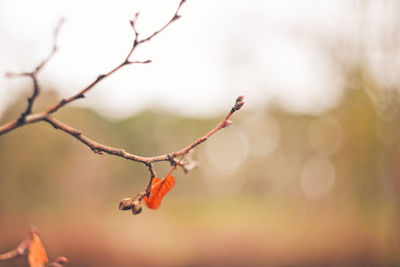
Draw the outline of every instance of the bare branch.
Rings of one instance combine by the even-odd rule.
[[[33,114],[26,116],[22,124],[20,123],[19,119],[16,119],[1,126],[0,127],[0,136],[18,128],[25,125],[35,123],[39,121],[42,121],[46,116],[46,114],[44,113],[36,113],[38,114]]]
[[[87,137],[79,130],[75,129],[51,116],[47,116],[42,119],[51,124],[54,128],[59,129],[69,134],[83,143],[89,147],[93,151],[97,153],[102,152],[112,155],[122,157],[126,159],[135,161],[143,163],[149,166],[149,170],[151,171],[152,167],[151,163],[155,162],[164,161],[171,161],[171,159],[175,159],[177,157],[185,155],[191,151],[194,148],[207,140],[208,138],[219,130],[228,126],[233,123],[228,120],[235,111],[241,109],[234,109],[238,102],[236,102],[235,105],[224,119],[214,128],[200,138],[184,148],[176,152],[169,153],[158,156],[152,157],[144,157],[132,154],[127,152],[123,149],[115,148],[98,143]],[[241,106],[245,103],[240,100]],[[239,97],[243,101],[243,96]]]
[[[29,232],[23,241],[14,249],[8,252],[1,254],[0,255],[0,261],[5,261],[23,255],[25,255],[26,250],[29,248],[31,242],[32,242],[34,234],[38,235],[38,231],[36,227],[32,225],[30,226],[30,230]],[[68,259],[65,257],[58,257],[52,262],[45,266],[50,267],[62,267],[62,264],[67,263]]]
[[[144,61],[128,61],[127,65],[128,64],[147,64],[153,62],[150,60],[146,60]]]
[[[18,120],[18,123],[21,124],[23,123],[27,115],[31,114],[33,105],[36,98],[39,94],[40,92],[39,85],[36,77],[36,73],[32,73],[32,74],[28,76],[32,79],[33,85],[33,92],[31,96],[27,100],[28,104],[26,109],[25,112],[23,112]]]
[[[25,255],[25,252],[29,246],[33,238],[33,233],[36,233],[37,231],[35,227],[33,226],[31,226],[29,232],[23,241],[14,249],[8,252],[1,254],[0,255],[0,261],[5,261],[14,258],[18,256]]]
[[[180,18],[179,12],[185,0],[181,0],[180,4],[171,19],[162,27],[146,38],[139,40],[139,34],[136,28],[136,22],[140,13],[136,14],[134,19],[130,21],[130,23],[135,35],[132,47],[123,61],[109,72],[100,75],[93,81],[79,92],[69,98],[63,99],[40,113],[32,114],[32,107],[34,102],[40,91],[38,81],[36,76],[41,69],[45,66],[55,53],[57,49],[56,43],[59,30],[63,20],[56,28],[54,35],[54,41],[53,48],[49,56],[38,65],[34,72],[20,73],[19,74],[9,73],[5,74],[10,77],[19,76],[26,76],[31,78],[33,82],[33,95],[28,100],[28,105],[26,110],[19,118],[15,120],[0,126],[0,136],[22,126],[36,122],[43,121],[79,140],[97,154],[101,154],[105,153],[145,164],[148,168],[150,173],[150,180],[145,191],[132,198],[123,199],[120,204],[120,209],[124,210],[131,209],[134,214],[140,213],[142,209],[142,201],[145,196],[150,197],[152,187],[154,187],[153,180],[156,176],[153,163],[163,161],[169,161],[172,166],[169,174],[180,166],[185,172],[197,166],[197,162],[193,161],[190,154],[194,148],[206,141],[211,136],[221,129],[229,126],[233,123],[228,120],[232,115],[244,105],[243,96],[239,96],[228,114],[218,125],[201,137],[182,149],[174,152],[152,157],[143,157],[129,153],[122,149],[112,147],[101,144],[83,135],[82,131],[74,128],[56,119],[51,115],[64,106],[80,98],[84,98],[86,93],[101,81],[114,73],[126,65],[135,64],[146,64],[151,62],[151,60],[140,61],[129,60],[137,46],[149,41],[161,32],[165,30],[170,24]],[[56,261],[50,266],[59,266],[63,261]],[[177,161],[177,157],[182,157],[178,160]]]
[[[138,41],[138,45],[139,44],[149,41],[154,37],[160,33],[172,23],[181,17],[180,16],[179,14],[178,14],[182,6],[186,1],[187,0],[181,0],[181,1],[175,13],[171,19],[169,20],[167,24],[166,24],[158,30],[156,31],[152,34],[146,38],[142,39],[143,40]]]
[[[35,99],[36,99],[40,92],[40,89],[39,84],[37,79],[37,75],[42,68],[47,64],[57,51],[57,44],[58,34],[61,27],[65,19],[61,19],[54,32],[53,44],[51,52],[35,69],[33,72],[15,73],[6,73],[6,76],[10,78],[15,77],[24,77],[22,76],[28,77],[32,79],[33,86],[33,90],[32,94],[27,100],[28,103],[26,108],[24,112],[22,113],[18,119],[18,124],[20,125],[24,124],[26,116],[32,113],[32,110]]]
[[[45,59],[38,65],[33,73],[37,73],[47,64],[57,51],[58,47],[57,46],[58,37],[61,27],[65,21],[65,20],[63,17],[59,22],[54,31],[53,38],[53,44],[51,52],[46,59]]]
[[[137,46],[151,39],[170,25],[171,23],[179,18],[178,12],[185,0],[182,0],[179,5],[174,15],[162,28],[143,40],[138,41],[139,34],[136,29],[135,24],[140,13],[136,13],[134,20],[129,21],[135,33],[135,38],[131,49],[123,61],[123,62],[105,74],[98,75],[96,79],[79,92],[71,97],[64,99],[53,105],[41,113],[36,114],[36,119],[32,120],[28,120],[27,116],[31,114],[34,101],[40,92],[40,88],[36,76],[38,73],[47,63],[50,60],[57,50],[57,39],[60,28],[64,20],[61,20],[54,32],[54,41],[52,50],[49,56],[38,65],[33,72],[19,73],[6,73],[6,77],[25,76],[30,77],[33,82],[33,94],[28,100],[28,105],[26,109],[17,120],[5,124],[0,127],[0,135],[4,134],[26,124],[44,120],[51,114],[55,112],[64,106],[78,99],[84,98],[86,93],[101,81],[114,73],[123,67],[127,65],[140,63],[141,64],[146,64],[151,62],[151,60],[141,61],[130,61],[129,59]]]
[[[139,34],[137,30],[136,29],[136,22],[139,16],[139,15],[138,11],[135,15],[135,18],[132,20],[130,20],[130,23],[135,35],[134,41],[134,45],[132,46],[136,46],[138,42]],[[133,51],[128,55],[127,59],[130,55]]]
[[[146,64],[151,62],[150,60],[144,61],[131,61],[129,60],[131,56],[135,50],[137,46],[150,40],[170,25],[174,21],[180,17],[178,13],[181,7],[185,0],[182,0],[179,5],[174,15],[162,28],[143,40],[138,40],[139,34],[135,27],[137,18],[138,20],[139,13],[136,13],[134,20],[131,20],[130,23],[135,34],[135,36],[131,50],[129,52],[123,61],[123,62],[105,74],[100,75],[91,83],[78,93],[66,99],[62,99],[61,101],[47,109],[45,113],[51,114],[55,112],[62,107],[80,98],[84,98],[86,93],[101,81],[106,78],[110,76],[117,71],[123,67],[130,64],[135,63],[142,63]]]
[[[50,124],[55,128],[64,131],[88,146],[94,152],[100,154],[105,153],[121,157],[146,164],[149,168],[152,177],[155,177],[152,162],[169,161],[180,166],[186,171],[185,163],[180,161],[176,161],[175,157],[184,156],[194,148],[208,139],[213,134],[219,130],[230,125],[229,117],[243,105],[243,97],[239,97],[228,115],[213,129],[191,144],[180,150],[175,152],[153,157],[145,157],[139,156],[129,153],[122,149],[115,148],[101,144],[83,135],[82,131],[76,129],[56,119],[50,115],[65,105],[85,96],[85,93],[106,77],[108,77],[121,68],[126,65],[136,63],[147,63],[151,62],[150,60],[144,61],[130,61],[129,59],[135,49],[138,45],[151,40],[155,36],[161,32],[166,28],[174,21],[180,17],[179,12],[185,0],[182,0],[172,18],[162,27],[146,38],[138,41],[139,34],[136,29],[136,21],[139,14],[136,14],[134,20],[129,21],[135,34],[135,38],[131,49],[122,63],[107,73],[100,75],[91,83],[78,93],[66,99],[64,99],[40,113],[30,115],[33,103],[39,92],[39,86],[36,77],[36,75],[55,53],[57,49],[56,42],[59,30],[63,20],[59,24],[54,33],[54,42],[52,51],[49,57],[39,64],[33,73],[27,73],[15,74],[9,73],[8,76],[28,76],[32,78],[34,86],[34,95],[28,99],[29,104],[26,111],[18,119],[0,126],[0,135],[4,134],[26,124],[35,123],[39,121],[44,121]],[[151,178],[149,188],[151,189]]]
[[[151,176],[147,187],[146,192],[145,194],[147,198],[150,198],[151,194],[151,191],[153,179],[157,176],[154,169],[153,164],[149,163],[148,166],[149,171]]]
[[[86,145],[93,151],[96,153],[100,153],[103,152],[108,154],[117,156],[125,158],[131,160],[144,163],[146,164],[151,163],[147,158],[128,153],[123,149],[115,148],[98,143],[87,137],[83,135],[81,131],[71,127],[68,125],[58,120],[51,116],[49,116],[44,118],[44,121],[50,123],[54,128],[59,129],[67,133],[76,138],[80,141]]]

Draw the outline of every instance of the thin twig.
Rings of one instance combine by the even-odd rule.
[[[228,121],[228,120],[234,112],[240,109],[244,102],[242,102],[243,97],[238,97],[240,103],[242,103],[239,108],[232,108],[228,114],[217,126],[195,141],[181,150],[174,152],[152,157],[144,157],[132,154],[127,152],[123,149],[115,148],[101,144],[83,135],[81,131],[73,128],[51,116],[45,117],[44,121],[50,123],[54,128],[59,129],[69,134],[83,143],[89,147],[93,151],[97,153],[103,152],[112,155],[121,157],[126,159],[143,163],[149,166],[149,170],[151,171],[151,163],[162,161],[169,161],[177,157],[185,155],[197,146],[206,141],[208,138],[219,130],[230,125],[232,122]],[[238,102],[236,102],[235,105],[236,106]]]
[[[127,65],[139,63],[144,64],[151,63],[151,60],[141,61],[130,61],[130,58],[137,46],[148,41],[169,26],[173,21],[177,20],[179,16],[178,13],[185,0],[182,0],[173,16],[162,28],[143,40],[139,40],[139,34],[136,28],[135,24],[138,17],[139,13],[136,14],[134,20],[130,21],[135,36],[132,47],[123,61],[117,66],[105,74],[98,75],[96,79],[79,92],[71,97],[64,99],[53,105],[44,111],[30,116],[33,104],[34,101],[39,94],[40,90],[36,77],[36,75],[43,67],[50,60],[57,50],[56,44],[59,30],[64,20],[61,20],[56,29],[54,35],[54,41],[53,48],[49,56],[36,67],[34,72],[18,73],[6,73],[6,76],[10,77],[19,76],[23,76],[32,77],[34,88],[33,96],[28,99],[28,105],[25,112],[17,119],[0,126],[0,136],[24,125],[46,120],[50,114],[54,113],[64,106],[80,98],[84,98],[86,93],[101,81],[114,73],[123,67]]]
[[[9,260],[16,257],[24,255],[29,247],[33,239],[34,234],[38,235],[38,231],[36,227],[32,225],[30,226],[30,230],[29,232],[21,243],[14,249],[8,252],[1,254],[0,255],[0,261],[4,261]],[[62,265],[68,262],[68,258],[61,256],[63,257],[58,257],[52,262],[46,265],[48,267],[62,267]]]
[[[150,198],[151,194],[152,185],[153,179],[157,176],[156,174],[152,163],[150,163],[149,162],[148,167],[150,173],[150,177],[151,175],[146,191],[145,195],[146,193],[147,198]]]
[[[149,41],[164,30],[175,21],[180,18],[179,12],[185,0],[181,0],[178,7],[170,20],[158,30],[144,39],[139,40],[139,33],[136,28],[136,24],[139,14],[137,13],[134,19],[130,21],[134,34],[134,40],[131,48],[124,60],[118,65],[105,74],[98,75],[96,79],[73,96],[62,100],[39,113],[31,114],[34,101],[40,92],[39,84],[36,77],[37,73],[42,69],[53,56],[57,49],[56,43],[58,34],[62,20],[55,31],[53,48],[49,56],[36,67],[34,72],[16,74],[8,73],[7,76],[27,76],[32,79],[34,88],[32,96],[28,100],[28,105],[26,110],[19,118],[15,120],[0,126],[0,136],[22,126],[42,121],[46,122],[79,140],[96,153],[101,154],[105,153],[145,164],[148,168],[151,176],[146,191],[139,196],[139,201],[146,195],[150,197],[153,180],[156,176],[153,163],[163,161],[168,161],[172,164],[174,169],[178,166],[182,167],[185,171],[189,170],[182,158],[189,153],[196,147],[204,142],[211,136],[219,130],[233,124],[228,120],[234,112],[240,109],[244,105],[243,96],[239,96],[236,100],[235,104],[225,118],[215,127],[200,138],[182,149],[174,152],[152,157],[144,157],[132,154],[127,152],[123,149],[119,149],[101,144],[83,135],[82,131],[74,128],[56,119],[51,115],[64,106],[80,98],[84,98],[86,93],[101,81],[110,76],[124,66],[137,63],[144,64],[150,63],[150,60],[142,61],[132,61],[130,59],[137,46]],[[125,209],[130,205],[134,214],[140,212],[137,198],[130,198],[127,203],[122,203],[120,209]],[[175,159],[180,156],[183,157],[179,160]],[[192,165],[195,165],[192,160]]]
[[[37,233],[37,231],[35,227],[33,226],[31,226],[29,232],[21,243],[14,249],[8,252],[1,254],[0,255],[0,261],[5,261],[14,258],[18,256],[25,255],[25,252],[29,246],[33,238],[33,233]]]
[[[26,116],[32,113],[32,109],[34,102],[36,98],[39,94],[40,92],[38,82],[36,77],[36,73],[32,73],[27,77],[30,77],[32,79],[33,85],[33,92],[31,96],[27,100],[28,104],[26,109],[21,115],[18,120],[18,123],[21,124],[24,122]]]
[[[161,32],[174,21],[181,17],[177,14],[185,1],[186,0],[182,0],[173,16],[163,27],[146,38],[139,41],[138,38],[139,35],[136,29],[135,23],[138,17],[137,13],[134,20],[130,22],[135,34],[135,39],[131,49],[123,62],[106,74],[100,75],[91,83],[81,91],[70,98],[64,99],[43,112],[31,115],[25,115],[22,124],[20,119],[15,120],[0,126],[0,135],[4,134],[17,128],[27,124],[35,123],[39,121],[44,121],[49,123],[57,129],[59,129],[73,136],[91,148],[96,153],[105,153],[122,157],[131,160],[148,164],[155,162],[169,160],[186,154],[195,147],[203,142],[216,131],[226,126],[227,119],[231,116],[234,111],[231,111],[225,119],[211,131],[204,136],[180,151],[153,157],[143,157],[128,153],[124,150],[111,147],[98,143],[91,139],[83,135],[81,131],[73,128],[49,115],[55,112],[63,106],[74,101],[75,99],[83,98],[85,93],[92,88],[99,82],[105,78],[108,77],[127,64],[140,63],[136,61],[129,61],[129,59],[135,49],[138,45],[148,41]],[[56,50],[56,45],[54,45],[51,55],[39,65],[36,69],[38,71],[44,66],[54,53]],[[55,37],[57,37],[58,30],[61,24],[61,22],[56,30]],[[37,82],[35,86],[39,89]],[[143,63],[147,63],[150,61],[144,61]],[[30,73],[25,74],[29,75]]]
[[[27,115],[31,114],[34,102],[37,97],[40,93],[40,89],[38,81],[37,76],[41,69],[47,64],[57,51],[57,43],[59,31],[65,19],[61,19],[55,29],[53,37],[53,44],[52,49],[49,55],[37,66],[33,72],[15,73],[6,73],[6,77],[28,77],[32,79],[33,87],[33,91],[31,96],[27,100],[28,104],[24,112],[20,116],[17,121],[19,125],[24,124],[25,119]]]
[[[187,0],[181,0],[181,1],[175,13],[171,19],[169,20],[167,24],[166,24],[158,30],[156,31],[152,34],[146,38],[143,39],[139,41],[138,40],[138,44],[143,43],[149,41],[154,37],[160,33],[172,23],[181,17],[180,16],[179,14],[178,14],[182,6],[186,1]]]
[[[138,20],[139,13],[136,13],[134,20],[131,20],[130,23],[134,32],[135,36],[132,46],[129,52],[125,58],[121,63],[111,70],[105,74],[98,75],[96,79],[82,90],[76,94],[68,98],[62,100],[45,111],[47,114],[51,114],[55,112],[64,106],[78,99],[84,98],[86,93],[101,81],[106,78],[110,76],[117,71],[123,67],[135,63],[142,63],[146,64],[151,62],[150,60],[142,61],[130,61],[130,57],[138,46],[150,40],[166,28],[173,22],[179,18],[178,12],[185,1],[186,0],[182,0],[179,5],[174,15],[161,29],[156,31],[151,35],[145,39],[139,40],[139,34],[135,27],[137,18]]]
[[[150,180],[145,191],[142,192],[133,197],[129,198],[125,198],[120,202],[119,207],[120,210],[132,210],[132,213],[135,215],[139,214],[142,210],[142,202],[145,197],[150,198],[151,190],[156,187],[160,183],[162,182],[180,165],[186,173],[189,169],[182,162],[185,156],[190,154],[196,146],[206,141],[211,136],[221,129],[229,126],[233,123],[228,120],[232,115],[236,111],[241,109],[244,104],[243,100],[244,98],[243,96],[239,96],[236,100],[234,105],[226,117],[214,128],[201,137],[194,142],[178,152],[170,153],[155,157],[147,158],[148,160],[146,164],[148,165],[151,176]],[[156,175],[153,168],[152,162],[156,162],[159,161],[169,161],[172,166],[170,170],[164,178],[153,184],[153,180]],[[198,163],[194,162],[190,157],[190,163],[194,166],[190,166],[190,168],[195,167]],[[175,158],[180,156],[182,157],[178,160]]]

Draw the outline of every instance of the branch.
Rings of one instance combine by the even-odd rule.
[[[59,129],[69,134],[83,143],[96,153],[100,154],[105,153],[116,156],[143,163],[148,165],[154,162],[167,161],[186,154],[194,148],[208,139],[213,134],[220,129],[225,127],[231,124],[228,120],[233,113],[241,107],[236,107],[238,101],[242,103],[243,97],[238,98],[235,105],[225,119],[212,130],[191,144],[179,151],[158,156],[152,157],[144,157],[135,155],[127,152],[123,149],[115,148],[101,144],[83,135],[82,131],[74,128],[58,120],[52,116],[50,114],[55,112],[63,106],[79,98],[83,98],[85,93],[92,88],[103,79],[109,76],[127,64],[138,63],[149,63],[149,61],[137,62],[139,61],[129,61],[129,58],[138,45],[151,40],[151,39],[162,31],[181,16],[177,15],[185,0],[182,0],[179,5],[175,13],[169,21],[162,28],[146,38],[138,41],[139,34],[136,29],[135,25],[138,14],[135,15],[135,20],[131,21],[132,28],[135,34],[135,39],[132,48],[123,62],[115,68],[110,71],[106,74],[100,75],[90,84],[77,94],[67,99],[63,99],[59,103],[40,113],[29,115],[24,115],[22,123],[20,118],[0,126],[0,135],[4,134],[24,125],[44,121],[52,125],[54,128]],[[20,75],[31,75],[36,82],[36,75],[48,61],[55,52],[56,50],[56,46],[54,43],[52,52],[49,57],[42,62],[36,69],[34,73],[24,73]],[[62,22],[61,21],[55,32],[55,41]]]
[[[44,120],[44,118],[48,115],[46,114],[42,112],[43,113],[40,113],[28,115],[25,117],[23,122],[21,124],[19,119],[16,119],[1,126],[0,127],[0,136],[18,128],[25,125],[35,123]]]
[[[134,34],[134,40],[131,48],[124,60],[118,65],[105,74],[98,75],[98,77],[76,94],[68,98],[62,100],[39,113],[31,114],[33,104],[40,91],[36,75],[43,68],[56,52],[57,48],[56,43],[59,30],[63,20],[56,28],[54,35],[54,41],[53,48],[49,56],[38,65],[33,72],[16,74],[8,73],[7,76],[27,76],[31,78],[33,82],[33,95],[28,100],[28,105],[26,110],[19,118],[15,120],[0,126],[0,136],[22,126],[42,121],[46,122],[53,126],[55,129],[59,129],[77,139],[87,146],[94,152],[98,154],[105,153],[145,164],[148,168],[150,173],[150,180],[145,192],[138,195],[138,199],[134,198],[130,198],[128,202],[121,207],[121,209],[129,208],[136,214],[141,211],[141,206],[136,202],[141,200],[145,196],[150,197],[153,179],[156,175],[154,170],[153,163],[163,161],[169,161],[173,166],[174,171],[179,165],[186,172],[197,165],[188,154],[196,147],[204,142],[211,136],[219,130],[233,124],[228,119],[238,110],[244,105],[243,96],[239,96],[227,116],[215,127],[200,138],[180,150],[174,152],[152,157],[143,157],[126,152],[125,150],[104,145],[97,142],[84,135],[81,130],[72,127],[56,119],[51,115],[64,106],[80,98],[84,98],[86,93],[101,81],[114,73],[126,65],[135,64],[146,64],[151,62],[150,60],[142,61],[132,61],[130,58],[137,47],[142,44],[149,41],[164,30],[175,21],[180,18],[179,11],[186,0],[181,0],[178,7],[170,20],[158,30],[144,39],[139,40],[139,34],[136,28],[136,22],[140,13],[136,14],[134,19],[130,21]],[[176,159],[181,156],[180,160]]]
[[[30,226],[30,230],[29,232],[25,238],[15,249],[0,255],[0,261],[4,261],[9,260],[18,256],[25,255],[26,250],[28,249],[34,238],[34,235],[38,235],[38,231],[36,227],[32,225]],[[68,259],[65,257],[57,257],[53,262],[46,265],[48,267],[62,267],[62,264],[67,263]],[[46,262],[47,260],[47,255],[46,257]],[[31,250],[30,253],[32,253]]]
[[[149,163],[148,166],[151,177],[146,190],[146,195],[149,199],[151,195],[151,193],[153,179],[157,176],[154,169],[153,164]]]
[[[114,73],[126,65],[137,64],[146,64],[151,63],[151,60],[139,61],[130,61],[130,58],[137,47],[142,44],[150,40],[170,25],[174,21],[180,17],[178,13],[181,7],[186,0],[181,0],[181,1],[176,11],[171,19],[159,30],[158,30],[148,37],[142,40],[138,40],[139,34],[136,29],[135,24],[140,13],[137,13],[134,20],[130,21],[130,23],[133,29],[135,36],[132,47],[123,61],[117,66],[105,74],[100,74],[97,78],[78,93],[68,98],[62,100],[40,113],[35,114],[33,117],[29,117],[32,111],[32,107],[35,99],[39,95],[40,91],[36,76],[38,73],[47,63],[50,60],[57,50],[56,42],[57,40],[59,30],[64,20],[61,20],[55,30],[53,48],[49,56],[38,65],[33,72],[19,73],[6,73],[6,77],[25,76],[32,78],[34,88],[32,96],[28,100],[28,104],[27,109],[23,112],[19,118],[10,122],[0,126],[0,136],[24,125],[37,122],[42,120],[44,121],[48,118],[50,114],[54,113],[64,106],[78,99],[84,98],[86,93],[101,81]]]
[[[150,198],[151,189],[155,187],[160,181],[156,184],[152,184],[153,180],[156,175],[153,168],[152,162],[163,161],[170,161],[172,166],[172,167],[168,173],[165,177],[168,177],[173,171],[177,169],[177,166],[181,166],[185,172],[197,166],[199,164],[191,159],[191,154],[194,148],[207,140],[211,136],[218,131],[223,128],[230,126],[233,122],[228,120],[232,115],[236,111],[241,109],[244,104],[243,100],[244,98],[243,96],[239,96],[236,100],[234,105],[228,114],[218,125],[203,136],[194,142],[183,149],[177,152],[165,154],[160,156],[148,158],[147,165],[148,165],[151,176],[150,180],[145,191],[140,193],[135,196],[131,198],[125,198],[120,202],[119,207],[120,210],[131,210],[134,215],[141,213],[142,209],[142,202],[145,197]],[[182,157],[178,160],[175,158],[180,156]],[[183,160],[186,163],[182,163]],[[185,160],[185,156],[187,157]]]
[[[158,30],[156,31],[152,34],[146,38],[142,39],[143,40],[138,41],[138,45],[139,44],[149,41],[154,37],[164,30],[166,28],[172,23],[181,17],[179,14],[178,14],[182,6],[186,1],[187,0],[181,0],[181,1],[175,13],[171,19],[169,20],[167,24],[166,24]],[[138,35],[136,31],[134,25],[133,28],[136,34],[137,37]]]
[[[186,0],[181,0],[181,1],[174,15],[161,29],[156,31],[148,37],[139,41],[139,34],[136,28],[136,21],[139,17],[139,13],[136,13],[134,20],[131,20],[130,23],[134,32],[135,36],[131,49],[125,58],[121,63],[111,70],[105,74],[101,74],[91,83],[79,92],[76,94],[68,98],[62,100],[56,104],[50,107],[46,112],[47,114],[51,114],[55,112],[64,106],[74,101],[85,97],[85,94],[102,80],[110,76],[117,71],[123,67],[127,65],[139,63],[144,64],[151,63],[151,60],[141,61],[130,61],[130,57],[138,46],[150,40],[166,28],[173,22],[179,18],[178,12],[183,4]]]
[[[0,255],[0,261],[5,261],[14,258],[18,256],[25,255],[25,252],[29,246],[33,238],[33,233],[37,233],[37,231],[35,227],[33,226],[31,226],[29,232],[23,241],[14,249],[8,252],[1,254]]]
[[[46,58],[37,66],[33,72],[15,73],[6,73],[6,76],[10,78],[13,77],[24,77],[22,76],[28,77],[32,79],[33,87],[33,92],[31,96],[27,99],[28,104],[25,111],[21,114],[19,118],[17,119],[18,125],[22,125],[24,123],[26,116],[32,113],[32,110],[34,102],[38,95],[39,95],[40,91],[39,82],[38,84],[37,76],[40,71],[50,60],[53,57],[57,50],[57,44],[58,34],[61,27],[65,19],[61,19],[54,31],[53,42],[52,50],[51,51],[47,58]]]
[[[48,116],[42,119],[52,125],[56,129],[61,130],[69,134],[83,143],[89,147],[93,152],[100,154],[105,153],[141,163],[148,165],[151,173],[152,167],[151,163],[162,161],[170,161],[175,158],[180,156],[184,156],[196,147],[204,142],[211,136],[219,130],[228,126],[232,124],[232,122],[228,120],[232,115],[236,111],[240,109],[244,104],[243,100],[244,96],[239,96],[236,101],[234,107],[230,111],[226,117],[214,128],[200,138],[195,141],[182,149],[178,151],[157,156],[151,157],[144,157],[132,154],[127,152],[123,149],[115,148],[101,144],[83,135],[81,131],[71,127],[68,125],[58,120],[51,116]]]

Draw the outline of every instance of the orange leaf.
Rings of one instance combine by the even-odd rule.
[[[155,177],[153,180],[153,185],[152,187],[150,199],[146,197],[144,197],[145,202],[148,207],[152,209],[156,209],[160,206],[162,198],[171,190],[175,183],[175,178],[171,175],[170,174],[162,180],[159,178]]]
[[[30,265],[30,267],[44,267],[47,262],[48,264],[48,261],[47,254],[39,237],[34,233],[33,234],[33,238],[30,244],[29,245],[29,250],[28,261]]]

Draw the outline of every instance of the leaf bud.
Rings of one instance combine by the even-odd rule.
[[[133,198],[125,198],[120,202],[119,207],[120,210],[132,210],[132,212],[135,216],[136,215],[142,212],[142,200],[137,196]]]

